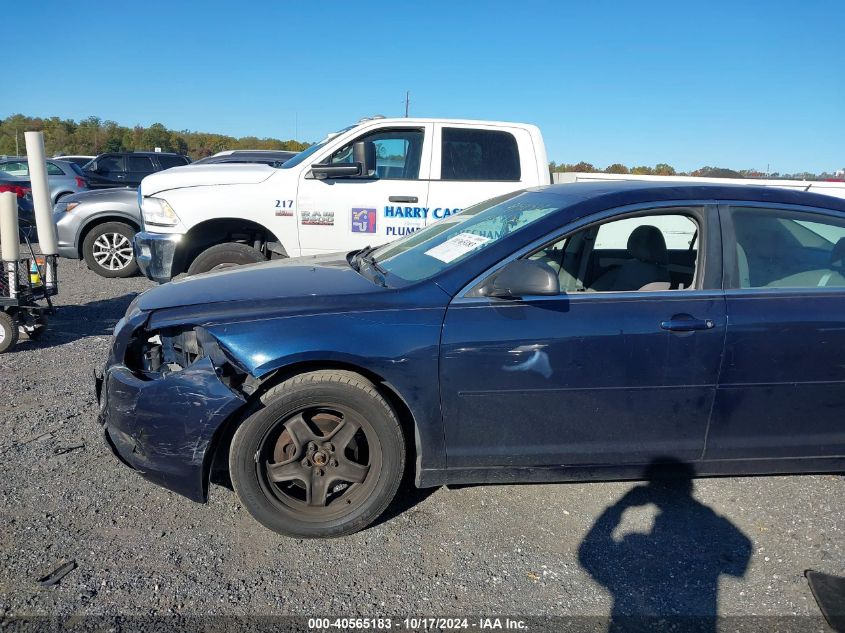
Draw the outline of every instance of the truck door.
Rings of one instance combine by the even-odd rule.
[[[468,206],[496,196],[539,184],[532,161],[535,153],[527,130],[490,125],[445,123],[435,125],[434,152],[432,163],[432,179],[429,189],[427,224],[448,216]]]
[[[433,124],[398,125],[365,132],[329,155],[315,158],[314,163],[352,163],[352,144],[359,141],[372,141],[376,149],[376,174],[367,177],[316,179],[311,177],[309,168],[304,171],[299,184],[297,206],[301,251],[303,255],[358,249],[387,242],[425,226],[425,210],[427,205]]]

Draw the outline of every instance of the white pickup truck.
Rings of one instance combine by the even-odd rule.
[[[341,130],[277,167],[262,165],[218,165],[178,167],[145,177],[138,191],[145,229],[135,236],[135,250],[140,268],[149,278],[164,283],[183,271],[194,274],[232,265],[285,257],[351,250],[384,243],[414,231],[484,199],[528,187],[551,183],[544,141],[537,126],[517,123],[417,118],[373,118]]]

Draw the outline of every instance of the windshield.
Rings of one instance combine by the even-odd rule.
[[[555,195],[532,192],[507,194],[467,208],[461,212],[439,221],[398,241],[392,242],[372,252],[372,257],[382,269],[406,281],[417,281],[429,278],[457,264],[473,253],[486,249],[508,236],[539,220],[560,208],[560,198]]]
[[[292,157],[277,167],[281,169],[288,169],[297,166],[324,147],[327,143],[338,135],[357,127],[357,125],[353,125],[342,129],[337,132],[330,135],[319,143],[313,145]]]

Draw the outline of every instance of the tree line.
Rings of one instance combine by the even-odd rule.
[[[56,117],[40,118],[16,114],[0,120],[0,155],[12,155],[25,154],[24,131],[43,131],[47,155],[66,154],[96,155],[104,152],[127,151],[152,151],[157,147],[166,152],[175,152],[189,156],[194,160],[225,150],[240,149],[259,149],[301,151],[311,145],[306,142],[249,136],[239,138],[215,133],[170,130],[160,123],[155,123],[147,127],[136,125],[131,128],[94,116],[78,121]]]
[[[670,165],[665,163],[659,163],[654,166],[641,166],[629,167],[620,163],[615,163],[601,169],[588,162],[558,164],[553,161],[550,166],[552,172],[577,172],[642,175],[712,177],[721,178],[774,179],[807,180],[837,180],[842,178],[833,173],[823,172],[817,174],[810,172],[784,173],[774,172],[768,173],[755,169],[743,169],[737,170],[721,167],[706,166],[690,171],[678,171]]]
[[[157,147],[163,151],[180,153],[196,160],[224,150],[241,149],[262,149],[302,151],[311,144],[293,139],[259,138],[254,136],[236,137],[221,134],[169,129],[159,122],[146,127],[137,124],[131,128],[94,116],[78,121],[56,117],[42,118],[15,114],[0,120],[0,156],[25,154],[24,131],[43,131],[47,155],[68,154],[96,155],[103,152],[122,151],[152,151]],[[826,172],[766,173],[756,169],[735,170],[722,167],[707,166],[688,172],[678,171],[668,163],[659,163],[654,166],[639,166],[629,167],[620,163],[614,163],[602,169],[588,162],[558,163],[552,161],[549,166],[553,172],[583,172],[646,175],[677,175],[707,177],[815,180],[835,179],[836,175]]]

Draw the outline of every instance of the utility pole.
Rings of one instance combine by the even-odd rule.
[[[410,95],[409,91],[406,91],[405,104],[405,118],[409,118],[409,107],[410,99],[409,95]]]
[[[15,131],[15,136],[16,152],[16,156],[20,156],[19,148],[18,133],[18,129],[16,126]]]
[[[295,111],[295,129],[294,140],[298,142],[298,111]]]

